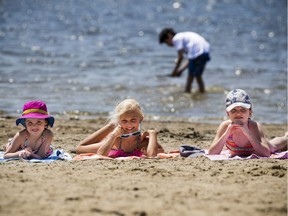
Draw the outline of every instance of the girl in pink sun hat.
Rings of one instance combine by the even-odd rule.
[[[53,140],[53,132],[47,126],[53,127],[54,121],[54,117],[50,116],[45,103],[41,101],[31,101],[24,104],[23,109],[22,115],[16,120],[16,125],[22,124],[25,128],[18,132],[16,134],[8,143],[6,146],[6,150],[4,156],[5,159],[11,158],[36,159],[42,159],[50,156],[54,152],[51,145]]]

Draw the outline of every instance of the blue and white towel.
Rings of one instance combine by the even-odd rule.
[[[61,149],[55,149],[52,154],[48,157],[44,159],[28,159],[30,160],[19,158],[15,158],[3,159],[5,151],[0,151],[0,162],[5,162],[13,160],[21,160],[34,163],[49,163],[58,160],[63,160],[68,161],[72,160],[72,158],[69,153],[65,152]]]

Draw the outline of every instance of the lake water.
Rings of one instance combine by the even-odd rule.
[[[242,88],[249,93],[253,103],[253,118],[263,123],[287,123],[287,1],[283,0],[166,0],[89,0],[82,1],[74,0],[12,0],[0,0],[0,109],[3,115],[19,116],[24,102],[36,99],[46,101],[50,113],[60,118],[69,116],[83,118],[106,117],[114,108],[116,103],[126,98],[133,97],[140,102],[148,119],[163,120],[180,120],[210,123],[219,123],[226,116],[224,104],[225,94],[233,88]],[[171,27],[178,31],[194,31],[206,38],[211,43],[211,60],[207,65],[203,76],[208,93],[202,95],[196,94],[197,86],[194,82],[192,95],[184,93],[187,71],[179,78],[171,78],[165,75],[171,73],[177,53],[175,49],[158,43],[158,33],[165,27]]]

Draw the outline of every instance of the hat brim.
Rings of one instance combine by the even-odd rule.
[[[31,118],[32,119],[47,119],[48,123],[48,125],[52,128],[54,124],[55,119],[53,119],[55,118],[49,115],[47,115],[31,113],[20,117],[16,120],[16,125],[19,126],[17,125],[21,124],[25,127],[26,127],[25,123],[25,119]]]
[[[238,102],[234,103],[230,105],[226,108],[226,111],[230,112],[230,111],[236,107],[241,106],[239,107],[243,107],[249,109],[251,108],[251,104],[249,104],[241,102]]]

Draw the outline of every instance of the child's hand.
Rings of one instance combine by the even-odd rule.
[[[171,77],[180,77],[181,75],[181,71],[180,73],[178,72],[174,73],[173,74],[172,72]]]
[[[149,137],[149,135],[148,131],[145,131],[141,136],[141,141],[148,137]]]
[[[235,125],[243,126],[243,122],[239,120],[236,120],[231,123]]]
[[[240,122],[235,123],[237,122],[233,122],[231,121],[226,130],[226,133],[230,134],[233,130],[240,128],[241,126]]]
[[[240,128],[244,134],[248,134],[250,130],[249,131],[248,124],[243,124],[242,122],[242,126],[241,124]]]
[[[238,129],[242,130],[244,134],[248,132],[249,132],[248,124],[246,124],[239,120],[237,122],[237,120],[233,122],[231,122],[230,126],[231,124],[231,129],[229,130]]]
[[[186,68],[178,70],[176,76],[179,77],[181,76],[183,72]]]
[[[147,131],[149,135],[157,135],[157,131],[154,129],[150,129]]]
[[[19,158],[27,159],[28,158],[31,156],[32,152],[31,148],[27,147],[26,148],[20,151],[19,152]]]
[[[117,137],[119,137],[123,132],[123,130],[121,126],[120,125],[119,123],[112,132],[113,135]]]
[[[142,135],[141,140],[146,139],[144,138],[149,138],[149,136],[156,136],[157,135],[157,131],[153,129],[149,129],[149,130],[144,132]]]

